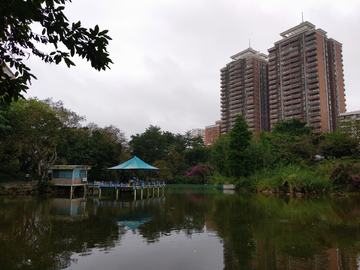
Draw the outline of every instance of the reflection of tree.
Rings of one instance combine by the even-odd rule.
[[[360,224],[360,215],[357,208],[359,198],[348,198],[341,200],[337,198],[309,198],[305,200],[301,198],[289,198],[283,199],[246,194],[248,195],[220,197],[216,202],[216,207],[212,219],[218,229],[218,233],[224,240],[225,269],[247,269],[255,266],[259,269],[277,269],[291,264],[294,270],[301,266],[305,269],[315,269],[315,265],[319,265],[325,269],[330,269],[330,265],[341,265],[341,269],[350,269],[351,265],[356,265],[355,254],[359,254],[360,234],[358,228]],[[230,260],[230,252],[236,257],[237,266],[233,265],[234,259]],[[331,252],[337,250],[336,254]]]
[[[120,232],[116,223],[99,215],[93,215],[93,212],[89,214],[89,218],[82,220],[78,219],[72,222],[57,220],[51,218],[49,200],[13,200],[5,204],[0,210],[0,245],[1,249],[0,256],[1,265],[2,269],[61,269],[70,266],[71,262],[71,254],[76,253],[89,254],[94,247],[113,247],[120,236]]]
[[[138,228],[139,232],[148,243],[157,242],[161,236],[169,235],[173,232],[184,232],[189,238],[194,233],[199,233],[204,231],[205,222],[207,213],[211,210],[213,203],[213,199],[209,197],[202,203],[197,203],[191,198],[187,198],[180,194],[168,194],[166,197],[166,202],[157,208],[153,208],[152,210],[156,217]]]

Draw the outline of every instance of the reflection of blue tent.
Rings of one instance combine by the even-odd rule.
[[[159,170],[159,168],[151,166],[135,156],[133,158],[123,163],[113,167],[108,168],[108,169],[113,170]]]
[[[148,222],[153,219],[154,215],[150,213],[144,213],[139,212],[135,213],[131,213],[125,214],[117,218],[118,224],[120,224],[129,228],[132,230],[134,230],[138,228],[140,226]]]

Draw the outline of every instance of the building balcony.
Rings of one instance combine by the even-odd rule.
[[[316,37],[314,36],[315,37],[311,37],[307,39],[306,38],[306,43],[305,48],[309,47],[313,45],[317,46],[316,45]]]
[[[275,90],[271,90],[269,91],[269,95],[272,95],[277,93],[277,92],[276,88]]]
[[[276,78],[276,74],[272,74],[274,75],[268,77],[269,79],[270,80],[274,78]]]
[[[305,52],[306,52],[312,49],[317,47],[316,43],[314,44],[306,45],[305,48]]]
[[[269,80],[269,85],[272,84],[276,83],[276,80],[271,80],[270,82]]]
[[[277,98],[277,94],[273,94],[268,97],[271,99]]]
[[[308,87],[310,91],[314,89],[316,87],[318,90],[319,83],[311,83],[313,84],[308,84]]]
[[[316,77],[312,77],[307,79],[307,82],[310,83],[316,81],[320,80],[319,79],[317,76]]]
[[[316,56],[317,54],[317,50],[315,49],[311,50],[307,50],[306,54],[305,55],[306,58],[308,58],[312,56]]]
[[[309,115],[319,115],[321,113],[320,110],[317,110],[309,112]]]
[[[317,65],[316,67],[308,68],[307,67],[307,72],[309,75],[312,71],[316,71],[317,73],[318,70]]]
[[[311,94],[313,95],[309,95],[309,99],[312,99],[317,98],[321,95],[317,94]]]
[[[271,85],[269,85],[269,90],[271,90],[276,89],[277,85],[275,84]]]
[[[301,101],[301,98],[295,98],[293,99],[292,99],[284,101],[284,106],[286,104],[290,104],[296,102]]]
[[[306,64],[308,68],[311,67],[315,66],[319,63],[316,61],[312,61],[314,62],[309,62]]]
[[[321,108],[320,107],[320,105],[314,105],[316,106],[311,106],[310,105],[309,110],[313,110]]]

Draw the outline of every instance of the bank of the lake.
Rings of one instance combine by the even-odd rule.
[[[221,183],[230,183],[235,185],[237,190],[266,193],[305,194],[325,194],[358,193],[360,190],[360,167],[358,159],[348,160],[342,160],[325,160],[311,166],[294,164],[286,165],[281,164],[275,167],[257,171],[248,177],[226,177],[222,175],[216,174],[209,181],[210,184]]]

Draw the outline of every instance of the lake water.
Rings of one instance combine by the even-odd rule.
[[[0,269],[8,270],[17,269],[74,269],[78,270],[117,269],[155,269],[159,270],[166,269],[305,269],[360,269],[360,197],[353,196],[347,197],[313,196],[305,198],[269,196],[254,194],[224,194],[219,190],[178,190],[166,189],[164,194],[152,198],[134,201],[134,196],[120,196],[117,201],[115,196],[99,197],[54,198],[48,197],[0,198]]]

